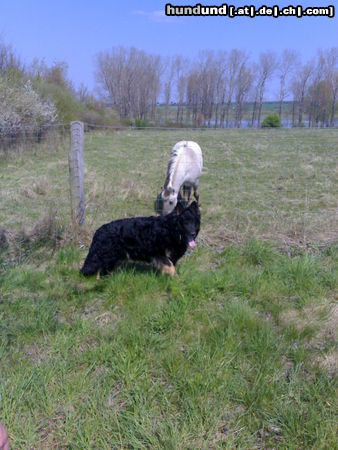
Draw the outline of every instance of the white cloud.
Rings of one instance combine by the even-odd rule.
[[[137,15],[145,17],[151,22],[160,23],[176,23],[180,20],[165,15],[164,11],[160,10],[149,12],[142,10],[135,10],[131,12],[133,15]]]

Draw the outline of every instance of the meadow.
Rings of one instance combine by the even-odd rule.
[[[0,246],[0,419],[7,427],[13,449],[40,448],[155,448],[279,448],[334,448],[336,444],[336,382],[337,360],[336,334],[337,316],[337,170],[338,130],[117,130],[101,129],[86,133],[85,160],[86,223],[81,230],[74,230],[70,223],[68,141],[53,141],[0,156],[0,225],[7,233]],[[200,182],[202,225],[196,250],[178,262],[178,277],[172,280],[157,274],[151,266],[130,263],[101,281],[81,277],[79,271],[95,228],[115,218],[152,214],[154,201],[164,181],[170,147],[182,139],[193,139],[202,146],[205,169]]]

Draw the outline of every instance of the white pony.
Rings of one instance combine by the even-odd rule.
[[[163,190],[160,195],[163,203],[162,214],[166,215],[173,211],[177,203],[177,199],[180,194],[180,189],[183,185],[183,195],[188,194],[188,203],[191,195],[191,188],[194,188],[194,196],[197,201],[199,200],[198,185],[200,176],[202,172],[203,164],[202,152],[200,147],[196,142],[190,141],[179,141],[172,149],[169,160],[167,174]]]

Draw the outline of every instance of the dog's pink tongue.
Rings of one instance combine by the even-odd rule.
[[[189,242],[189,246],[190,248],[194,248],[196,244],[194,240],[193,240]]]

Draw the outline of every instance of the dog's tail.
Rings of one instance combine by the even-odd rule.
[[[89,253],[80,271],[84,276],[87,276],[92,275],[97,273],[101,267],[100,262],[97,256],[98,255],[92,255]]]

